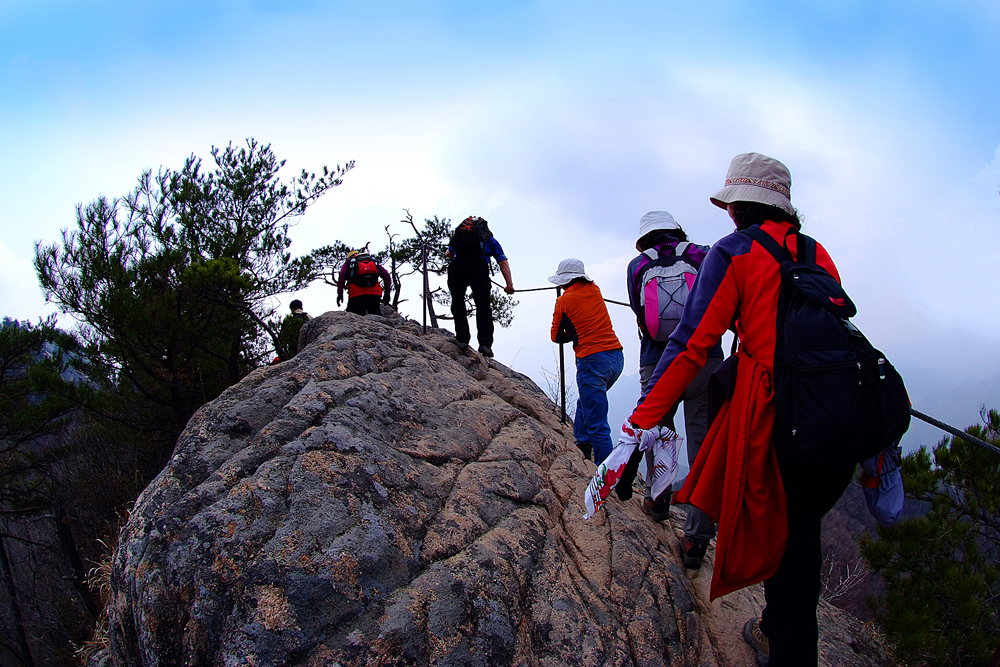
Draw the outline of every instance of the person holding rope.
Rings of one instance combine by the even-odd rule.
[[[572,342],[576,358],[578,398],[574,420],[574,433],[578,446],[588,460],[592,457],[598,465],[611,453],[613,446],[608,418],[609,407],[607,393],[621,375],[624,365],[622,346],[613,329],[610,317],[599,287],[585,274],[582,260],[571,258],[560,261],[555,275],[548,277],[549,281],[565,290],[556,300],[550,337],[554,343]]]
[[[508,295],[515,292],[507,258],[500,244],[492,234],[485,219],[475,216],[469,216],[453,232],[445,257],[451,261],[448,267],[448,287],[451,294],[451,311],[454,318],[457,346],[462,350],[467,349],[471,338],[465,302],[466,291],[471,287],[476,314],[478,350],[485,357],[493,357],[494,326],[491,302],[490,257],[496,259],[506,283],[504,290]]]
[[[645,393],[651,376],[667,345],[667,341],[680,320],[689,292],[710,246],[690,244],[684,231],[668,211],[649,211],[639,220],[639,237],[635,245],[640,254],[629,263],[627,270],[627,286],[630,306],[636,315],[640,340],[640,390]],[[663,417],[660,424],[675,430],[674,420],[680,401],[684,402],[685,429],[689,465],[693,464],[708,429],[708,385],[710,376],[724,359],[720,342],[709,348],[705,365]],[[683,548],[685,567],[692,569],[700,569],[710,540],[716,535],[715,522],[701,510],[692,506],[688,511],[684,532]],[[658,499],[651,498],[651,485],[647,487],[642,509],[657,522],[668,518],[671,492],[668,488]],[[653,458],[650,450],[645,456],[647,468],[652,472]]]

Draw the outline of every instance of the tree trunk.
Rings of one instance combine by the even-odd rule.
[[[15,587],[14,580],[3,536],[0,533],[0,564],[13,619],[13,629],[21,653],[14,651],[11,646],[11,651],[20,662],[28,667],[34,667],[34,663],[30,653],[18,599]]]
[[[431,326],[434,328],[438,328],[438,323],[436,314],[434,310],[432,296],[429,287],[429,280],[426,263],[426,247],[424,253],[423,282],[423,295],[431,322]]]
[[[54,516],[60,548],[72,573],[68,579],[87,613],[93,621],[97,621],[100,611],[94,601],[89,588],[86,583],[86,577],[80,556],[72,536],[69,526],[64,522],[60,500],[57,496],[54,503]]]

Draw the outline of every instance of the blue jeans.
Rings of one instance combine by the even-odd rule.
[[[612,387],[623,371],[624,357],[621,349],[599,352],[576,359],[578,399],[574,421],[574,434],[579,444],[587,444],[592,445],[595,461],[598,465],[612,452],[613,444],[608,419],[609,406],[606,392]]]

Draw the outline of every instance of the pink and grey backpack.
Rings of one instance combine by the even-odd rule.
[[[648,334],[655,341],[666,342],[679,322],[688,296],[697,276],[698,266],[684,255],[690,244],[685,241],[676,245],[671,254],[662,254],[657,247],[647,249],[635,273],[638,278],[636,288],[640,306],[643,313],[641,323]]]

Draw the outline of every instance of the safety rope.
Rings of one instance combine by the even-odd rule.
[[[911,407],[910,412],[913,416],[923,421],[977,446],[995,455],[1000,456],[1000,448],[958,429],[916,410]]]
[[[1000,448],[927,415],[912,408],[909,410],[913,416],[923,421],[979,447],[995,455],[1000,456]],[[534,292],[538,291],[557,290],[559,286],[521,289],[514,290],[514,293]],[[631,308],[630,304],[608,298],[604,298],[604,302]],[[502,289],[505,287],[491,278],[491,282]]]
[[[522,289],[518,289],[514,290],[514,293],[530,292],[552,290],[558,289],[559,286],[554,286],[550,287],[546,287]],[[618,301],[612,299],[604,298],[604,302],[631,308],[630,304]],[[504,289],[505,287],[491,278],[491,282],[499,288]]]

